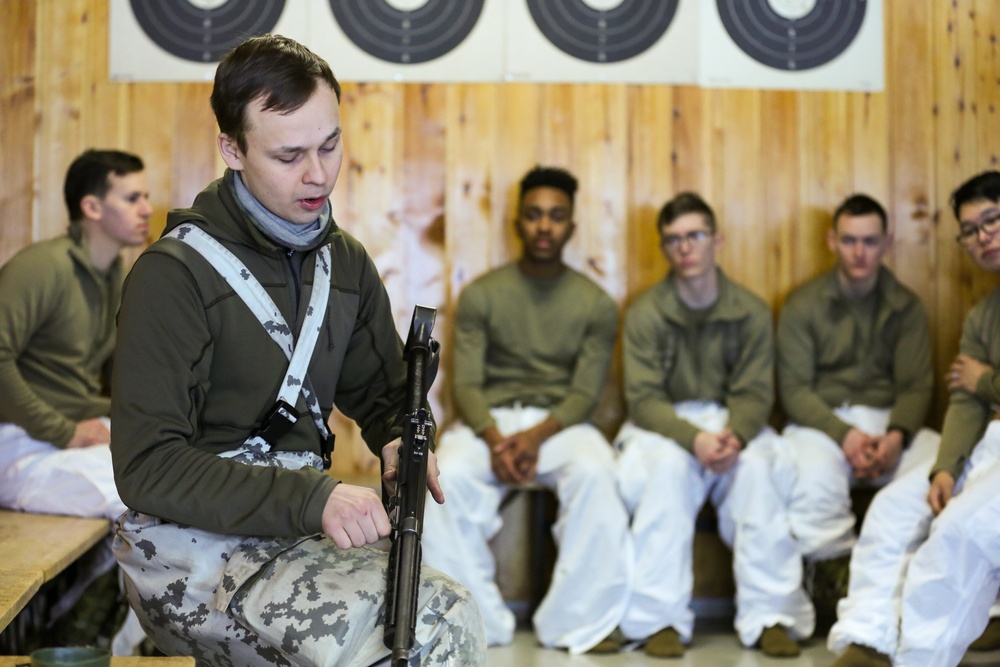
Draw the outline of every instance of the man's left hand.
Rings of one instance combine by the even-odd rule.
[[[401,444],[401,439],[397,439],[382,448],[382,457],[384,464],[384,472],[382,476],[382,483],[389,494],[395,493],[399,464],[399,448]],[[436,455],[433,451],[428,451],[427,472],[426,485],[433,499],[439,504],[445,503],[444,494],[439,481],[440,472],[437,464]]]
[[[951,365],[948,380],[948,390],[953,391],[961,390],[974,395],[979,380],[984,373],[992,373],[994,370],[992,366],[983,363],[966,354],[959,354]]]
[[[898,430],[894,429],[883,435],[875,438],[875,451],[871,469],[871,478],[878,478],[890,472],[896,468],[903,449],[903,434]]]

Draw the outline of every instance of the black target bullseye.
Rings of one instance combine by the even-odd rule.
[[[476,24],[482,12],[485,0],[429,0],[420,8],[408,11],[394,8],[384,0],[330,0],[331,9],[341,29],[354,44],[367,53],[381,60],[397,64],[414,64],[427,62],[446,55],[464,41]]]
[[[812,69],[832,61],[847,49],[860,31],[865,16],[867,0],[817,0],[809,12],[799,18],[788,18],[775,11],[770,0],[717,0],[717,7],[724,27],[739,48],[754,60],[775,69],[795,71]]]
[[[606,10],[593,9],[581,0],[527,0],[532,18],[545,37],[555,46],[567,54],[584,61],[599,63],[612,63],[630,59],[646,51],[662,37],[672,21],[678,6],[678,0],[624,0],[616,7]]]
[[[185,0],[131,0],[132,11],[141,28],[159,47],[180,58],[201,63],[217,62],[228,52],[247,38],[270,32],[277,23],[285,4],[284,0],[229,0],[215,8],[200,8]]]

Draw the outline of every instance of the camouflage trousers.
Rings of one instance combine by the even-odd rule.
[[[237,667],[262,665],[356,666],[387,665],[389,652],[383,645],[387,553],[371,548],[340,550],[328,539],[318,536],[285,540],[223,535],[170,523],[148,515],[128,511],[116,524],[115,553],[124,572],[129,601],[145,630],[159,649],[170,655],[194,655],[199,666]],[[485,639],[481,616],[469,593],[453,580],[427,567],[422,570],[415,644],[410,665],[482,665],[485,659]]]

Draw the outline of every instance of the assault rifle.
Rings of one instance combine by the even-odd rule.
[[[406,414],[404,418],[402,441],[398,451],[399,457],[395,493],[384,503],[392,525],[388,568],[386,612],[384,643],[391,651],[391,667],[406,667],[414,643],[421,558],[421,537],[426,489],[427,459],[433,443],[434,427],[427,404],[427,393],[436,372],[440,344],[430,337],[437,313],[434,308],[417,305],[414,311],[404,351],[408,366]]]

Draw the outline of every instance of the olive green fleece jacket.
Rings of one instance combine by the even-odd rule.
[[[973,450],[984,433],[993,413],[1000,412],[1000,372],[995,371],[982,374],[973,395],[961,390],[951,392],[942,430],[941,445],[931,476],[942,470],[949,471],[957,480]],[[970,310],[964,321],[959,352],[1000,370],[1000,288],[996,288]]]
[[[320,533],[323,508],[337,481],[312,467],[298,470],[248,466],[215,455],[239,447],[272,408],[289,361],[241,299],[197,251],[177,239],[161,238],[139,257],[125,282],[112,395],[112,450],[116,482],[124,503],[135,510],[218,533],[281,537]],[[374,265],[361,244],[332,223],[327,234],[316,246],[330,245],[332,256],[331,290],[328,309],[307,371],[325,418],[333,405],[360,424],[364,439],[374,454],[399,433],[398,416],[405,398],[406,370],[387,295]],[[166,232],[186,221],[202,228],[235,254],[258,279],[294,331],[300,330],[312,289],[315,251],[293,252],[274,245],[251,223],[234,196],[231,172],[197,196],[192,208],[169,213]],[[302,417],[276,445],[277,450],[320,452],[320,436],[300,394],[297,407]]]
[[[453,389],[458,411],[466,425],[479,435],[495,423],[488,409],[516,403],[548,408],[552,417],[565,427],[587,420],[597,403],[605,382],[617,331],[617,306],[610,296],[583,274],[569,268],[557,279],[537,280],[526,277],[513,262],[482,275],[465,287],[460,295],[455,318]]]
[[[14,256],[0,270],[0,421],[19,425],[34,439],[63,447],[72,439],[77,422],[110,414],[109,399],[105,393],[108,368],[115,344],[115,317],[121,297],[122,268],[120,258],[103,274],[93,267],[78,226],[73,226],[69,235],[31,245]]]
[[[779,397],[789,419],[798,425],[819,429],[839,444],[852,427],[834,415],[833,410],[845,404],[890,408],[889,427],[903,430],[907,442],[924,424],[933,389],[933,370],[926,312],[917,295],[900,283],[889,269],[881,266],[875,287],[877,303],[870,337],[864,335],[838,282],[836,269],[824,273],[794,290],[788,298],[781,314],[777,332],[777,362]],[[872,340],[871,346],[862,345],[862,340]]]
[[[774,342],[771,310],[762,299],[730,280],[718,269],[718,297],[699,326],[681,301],[672,274],[640,294],[627,311],[623,336],[625,392],[630,420],[639,427],[669,437],[691,452],[699,428],[677,415],[673,405],[682,401],[705,400],[723,404],[728,410],[729,426],[745,444],[756,437],[764,426],[774,402]]]

